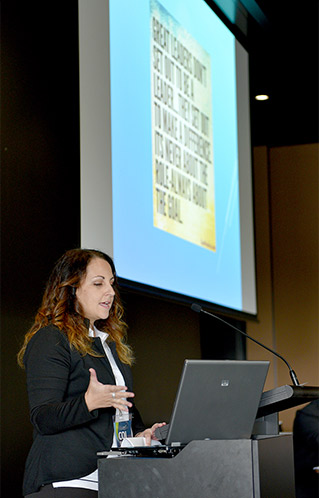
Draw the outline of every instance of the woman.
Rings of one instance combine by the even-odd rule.
[[[96,497],[98,488],[97,477],[97,452],[106,450],[119,443],[116,436],[122,423],[128,437],[132,426],[132,435],[146,437],[146,444],[150,444],[156,428],[164,424],[154,424],[149,430],[145,428],[133,400],[131,366],[133,358],[131,349],[125,342],[126,326],[122,319],[123,311],[117,288],[115,269],[112,258],[97,250],[74,249],[65,253],[55,265],[46,287],[41,307],[18,355],[18,363],[26,369],[31,421],[34,427],[34,439],[26,464],[23,490],[25,496],[42,498],[49,497]]]

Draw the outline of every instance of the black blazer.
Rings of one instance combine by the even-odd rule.
[[[34,427],[33,442],[26,463],[23,490],[24,495],[36,492],[43,485],[54,482],[79,478],[89,474],[97,468],[97,452],[110,449],[113,439],[113,422],[114,408],[97,409],[89,413],[84,398],[90,379],[89,367],[96,370],[98,380],[104,384],[115,384],[113,372],[105,353],[100,338],[94,338],[94,350],[101,354],[101,358],[88,355],[83,356],[70,346],[66,335],[54,326],[47,326],[36,333],[28,344],[24,359],[26,371],[31,423]],[[122,373],[129,391],[133,391],[131,370],[129,366],[121,363],[116,352],[115,343],[109,343],[114,357]],[[130,410],[133,416],[133,433],[135,434],[146,429],[134,404]]]

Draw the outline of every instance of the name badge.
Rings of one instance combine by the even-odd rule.
[[[113,416],[114,438],[117,447],[120,447],[122,442],[126,438],[133,437],[132,428],[132,414],[122,412]]]

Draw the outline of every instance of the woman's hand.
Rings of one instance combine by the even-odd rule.
[[[125,398],[135,397],[133,392],[127,392],[127,386],[106,385],[99,382],[97,378],[96,371],[92,368],[89,369],[90,375],[90,380],[89,385],[85,394],[85,401],[90,412],[95,409],[113,407],[126,412],[128,411],[128,407],[132,407],[132,403]]]
[[[145,430],[135,435],[135,437],[144,437],[146,446],[150,446],[151,444],[151,440],[158,440],[158,439],[155,435],[155,430],[159,427],[166,425],[166,423],[164,422],[162,423],[155,423],[152,427]]]

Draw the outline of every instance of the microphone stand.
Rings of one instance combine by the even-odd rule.
[[[201,306],[194,303],[190,306],[192,310],[199,313],[201,312],[210,316],[220,321],[251,340],[260,346],[264,348],[281,359],[287,366],[289,370],[290,376],[294,386],[300,386],[298,379],[296,374],[285,358],[275,351],[266,346],[260,342],[226,321],[219,317],[207,311],[203,310]]]

